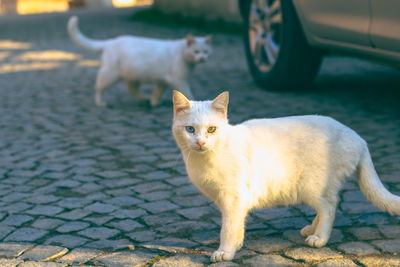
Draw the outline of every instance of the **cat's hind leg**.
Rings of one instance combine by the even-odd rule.
[[[139,100],[144,101],[149,101],[149,97],[143,94],[139,91],[140,86],[140,82],[136,81],[134,81],[126,80],[126,87],[128,92],[133,96]]]
[[[161,83],[157,84],[152,96],[150,103],[152,107],[156,106],[158,103],[159,98],[165,90],[166,88],[167,87],[163,84],[159,84]]]
[[[310,246],[314,247],[318,247],[318,248],[323,246],[327,243],[331,233],[334,220],[335,216],[337,201],[329,200],[321,197],[319,201],[313,205],[317,212],[317,216],[315,222],[315,229],[312,225],[310,229],[315,231],[306,238],[305,242]],[[309,230],[307,227],[307,231]]]
[[[103,90],[111,86],[118,81],[119,77],[118,73],[111,68],[103,67],[101,67],[99,71],[98,71],[95,88],[95,102],[97,106],[105,106],[105,102],[102,101],[102,94]]]
[[[312,223],[313,224],[307,225],[305,227],[304,226],[300,232],[302,236],[307,237],[314,234],[316,226],[318,223],[318,216],[317,214]]]

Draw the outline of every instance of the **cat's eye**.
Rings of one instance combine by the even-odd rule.
[[[192,133],[196,132],[195,131],[194,127],[190,126],[186,126],[185,128],[187,132]]]
[[[207,130],[208,133],[214,133],[216,131],[216,127],[214,126],[210,126]]]
[[[199,54],[201,52],[199,50],[195,50],[194,52],[195,54]]]

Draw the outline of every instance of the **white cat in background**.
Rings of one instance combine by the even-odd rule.
[[[220,247],[211,255],[211,261],[231,260],[243,243],[245,219],[251,209],[281,205],[307,204],[316,210],[317,214],[312,224],[304,227],[301,231],[307,244],[314,247],[323,247],[329,239],[339,198],[338,193],[345,178],[356,172],[361,190],[374,205],[391,214],[400,214],[400,198],[387,191],[379,179],[373,165],[366,142],[354,131],[331,118],[322,116],[297,116],[272,119],[254,119],[235,125],[228,124],[227,116],[228,92],[224,92],[212,101],[190,101],[176,90],[173,95],[174,114],[173,133],[184,159],[188,175],[194,184],[219,207],[222,215],[222,228],[220,234]]]
[[[149,83],[156,84],[156,88],[151,98],[150,102],[152,106],[157,105],[159,97],[168,85],[169,86],[180,91],[193,100],[193,96],[188,83],[188,79],[196,63],[205,61],[211,53],[211,37],[194,37],[191,35],[187,35],[186,39],[178,40],[161,40],[130,36],[122,36],[112,39],[102,41],[90,39],[82,34],[78,27],[78,18],[74,16],[69,19],[67,27],[70,37],[78,45],[93,52],[102,52],[101,59],[101,66],[98,72],[95,88],[95,101],[97,106],[101,106],[105,104],[102,100],[102,92],[105,88],[109,87],[121,79],[125,80],[128,92],[135,96],[141,100],[148,100],[148,98],[139,92],[140,83]]]

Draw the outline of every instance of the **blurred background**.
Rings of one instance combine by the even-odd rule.
[[[101,56],[77,47],[68,36],[66,28],[69,17],[77,14],[82,32],[90,38],[103,40],[122,35],[130,35],[161,39],[182,39],[189,33],[198,36],[213,35],[213,52],[207,61],[197,66],[189,80],[196,100],[212,99],[225,90],[230,91],[229,118],[232,123],[259,117],[271,118],[295,115],[314,114],[331,116],[355,130],[367,141],[378,173],[390,191],[400,195],[400,72],[397,66],[369,60],[348,53],[325,51],[316,57],[315,79],[305,88],[299,85],[303,67],[310,61],[308,57],[298,64],[289,64],[289,71],[298,71],[300,75],[283,73],[278,82],[292,84],[289,89],[274,89],[265,78],[276,62],[269,54],[272,50],[260,50],[261,45],[280,44],[279,34],[272,37],[267,33],[276,32],[269,22],[279,25],[281,17],[277,11],[268,23],[262,23],[270,9],[276,10],[275,1],[193,0],[0,0],[0,244],[14,242],[26,244],[60,246],[68,253],[84,248],[132,253],[128,246],[134,244],[137,264],[143,264],[157,254],[169,260],[175,253],[146,250],[145,246],[191,248],[207,252],[217,248],[220,219],[219,211],[189,182],[180,153],[171,134],[172,109],[171,90],[167,90],[156,108],[150,109],[128,94],[122,81],[102,95],[109,106],[98,109],[94,103],[94,86]],[[394,256],[400,252],[400,220],[374,208],[361,193],[355,180],[350,179],[343,189],[329,249],[356,263],[341,266],[356,266],[361,262],[366,266],[383,266],[363,259],[363,254],[355,256],[351,249],[356,241],[363,253]],[[288,253],[288,247],[304,249],[304,240],[297,229],[312,221],[315,212],[303,206],[255,211],[249,216],[243,253],[234,260],[240,267],[252,259],[273,254],[299,264],[310,261],[310,257],[296,259]],[[393,0],[381,0],[337,1],[308,0],[292,2],[311,3],[311,11],[317,6],[328,13],[334,10],[336,15],[325,27],[335,26],[338,21],[342,27],[355,25],[353,18],[358,21],[359,4],[387,3]],[[99,266],[114,266],[93,254],[85,264]],[[290,42],[292,55],[306,55],[298,42]],[[191,260],[208,264],[208,256],[185,254]],[[317,20],[331,18],[318,12],[308,18]],[[325,3],[345,5],[345,9],[334,9]],[[371,44],[371,38],[364,36],[356,39]],[[144,92],[151,92],[154,85],[143,85]],[[345,31],[340,37],[360,37]],[[397,35],[399,28],[385,26]],[[398,10],[388,8],[396,13],[391,17],[398,20]],[[275,243],[279,245],[272,253],[270,245]],[[323,34],[329,32],[320,27],[315,27]],[[244,7],[240,8],[239,2],[252,4]],[[66,262],[60,255],[55,261]],[[266,266],[258,261],[253,266]],[[393,54],[386,54],[386,58],[395,58]],[[322,260],[313,258],[311,264]],[[185,266],[199,266],[191,262]],[[300,30],[294,26],[288,30]],[[399,260],[392,266],[400,266]]]

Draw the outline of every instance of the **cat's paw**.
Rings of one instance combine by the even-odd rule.
[[[305,237],[307,237],[313,234],[314,232],[313,227],[312,229],[312,225],[308,225],[303,228],[302,229],[300,232],[301,235]]]
[[[316,235],[311,235],[307,237],[305,241],[308,245],[312,247],[316,247],[318,248],[322,247],[326,244],[328,240],[320,237]]]
[[[214,262],[224,261],[228,261],[232,260],[235,254],[235,252],[230,252],[218,249],[218,250],[213,253],[211,257],[211,261]]]

